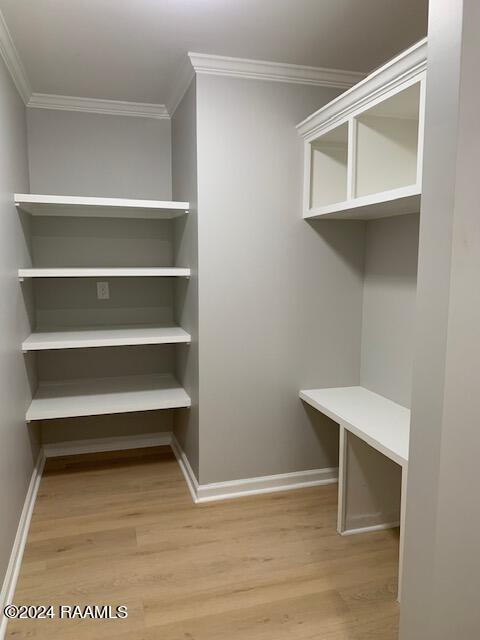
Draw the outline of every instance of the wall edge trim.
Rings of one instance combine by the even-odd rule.
[[[0,640],[4,639],[8,620],[3,613],[4,607],[12,602],[16,587],[26,543],[31,520],[36,499],[45,462],[45,456],[41,448],[34,467],[25,499],[11,553],[0,596],[0,609],[1,613],[0,626]]]
[[[211,483],[198,486],[197,497],[197,502],[202,503],[284,491],[338,483],[338,467],[329,468],[317,469],[265,476],[215,483]]]
[[[335,88],[350,88],[364,78],[366,74],[361,72],[276,62],[189,52],[188,55],[196,74],[218,75],[239,78],[310,85]]]
[[[4,61],[8,71],[24,103],[27,104],[30,99],[32,94],[32,90],[29,79],[13,40],[3,15],[0,10],[0,54]]]
[[[145,103],[102,99],[39,93],[33,92],[25,105],[29,108],[33,108],[79,112],[109,115],[115,115],[159,119],[170,119],[166,106],[163,104]]]
[[[150,433],[131,436],[123,436],[104,438],[96,438],[72,441],[67,441],[56,443],[47,443],[43,445],[43,449],[45,458],[91,453],[95,453],[161,446],[170,446],[172,439],[172,432],[161,432],[159,433]]]

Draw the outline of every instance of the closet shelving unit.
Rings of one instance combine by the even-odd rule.
[[[84,378],[56,381],[40,381],[32,402],[26,413],[27,421],[167,409],[184,408],[192,405],[189,396],[172,375],[164,373],[155,374],[150,373],[143,375],[120,375],[98,378]],[[24,353],[122,346],[190,344],[192,338],[182,327],[170,325],[136,324],[116,324],[107,326],[63,326],[38,328],[22,342],[21,348]],[[67,218],[103,218],[145,220],[169,220],[189,213],[189,202],[28,194],[15,194],[14,199],[18,209],[31,216]],[[62,267],[30,267],[18,269],[19,280],[40,279],[129,278],[134,284],[137,278],[190,278],[190,268],[172,266],[164,267]]]
[[[426,38],[404,52],[299,124],[297,128],[304,141],[304,219],[368,220],[420,212],[427,47]],[[404,526],[409,447],[410,409],[361,386],[301,390],[299,394],[303,401],[338,423],[340,427],[338,532],[344,535],[400,525],[399,599],[404,539]],[[389,482],[400,471],[401,485],[390,493],[383,487],[368,487],[367,473],[355,459],[356,438],[398,465],[388,471]],[[378,512],[362,514],[362,496],[365,491],[382,496]],[[376,471],[370,475],[378,483],[386,464],[381,455]],[[369,526],[352,527],[351,523],[364,517]]]

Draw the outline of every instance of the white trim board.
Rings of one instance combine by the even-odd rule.
[[[5,577],[0,595],[0,611],[2,612],[0,620],[0,640],[4,639],[8,620],[3,614],[3,610],[6,605],[12,602],[19,574],[35,502],[45,462],[45,456],[43,450],[41,450],[38,457],[33,471],[22,511],[20,518]]]
[[[366,74],[360,72],[291,64],[260,60],[249,59],[189,52],[188,55],[196,74],[204,74],[226,76],[241,78],[311,85],[346,89],[351,87],[363,79]]]
[[[31,86],[23,64],[16,48],[5,20],[0,10],[0,53],[15,85],[24,103],[27,104],[32,94]]]
[[[38,93],[34,92],[26,103],[27,108],[35,108],[55,110],[71,111],[109,115],[115,115],[139,117],[159,119],[169,119],[170,116],[164,104],[143,103],[135,102],[80,97]]]
[[[416,82],[425,71],[427,66],[427,57],[428,39],[424,38],[368,75],[363,77],[359,82],[309,116],[297,125],[297,131],[304,139],[309,140],[314,138],[322,131],[342,123],[351,115],[361,111],[367,105],[380,101],[390,92],[394,92],[399,87]]]
[[[338,479],[338,468],[325,468],[259,477],[201,485],[197,486],[197,503],[202,503],[283,491],[336,483]]]
[[[29,79],[4,18],[0,10],[0,52],[15,85],[26,106],[30,108],[48,109],[101,114],[166,119],[171,118],[188,88],[195,73],[211,74],[242,78],[349,89],[363,79],[367,75],[361,72],[276,62],[188,52],[188,57],[191,65],[184,62],[177,74],[177,79],[171,88],[170,95],[165,104],[144,103],[33,92]]]
[[[50,109],[113,115],[117,115],[163,119],[171,119],[190,85],[196,73],[201,74],[219,75],[240,78],[349,89],[365,77],[365,73],[317,67],[205,54],[188,53],[189,62],[183,64],[171,89],[167,104],[140,103],[127,101],[122,101],[30,92],[25,100],[26,106],[30,108]]]
[[[215,483],[199,484],[186,456],[173,434],[171,445],[186,481],[193,500],[196,504],[250,496],[281,491],[291,490],[316,486],[335,483],[338,481],[338,468],[328,468],[265,476]]]
[[[195,77],[195,72],[188,57],[185,58],[181,67],[176,75],[175,81],[170,90],[170,95],[166,103],[166,108],[171,119],[174,116],[175,112]]]
[[[347,529],[341,532],[340,531],[340,535],[345,536],[355,535],[360,534],[386,530],[394,528],[398,528],[400,525],[400,521],[393,521],[395,522],[390,522],[356,528],[352,529]]]
[[[122,436],[106,438],[99,438],[51,443],[44,443],[43,448],[45,458],[91,453],[95,453],[163,446],[170,446],[172,441],[172,432],[160,432],[158,433],[150,433],[131,436]]]
[[[197,479],[185,453],[180,446],[177,439],[174,434],[172,434],[171,443],[171,447],[183,474],[193,502],[196,503],[198,502],[197,496],[199,487]]]

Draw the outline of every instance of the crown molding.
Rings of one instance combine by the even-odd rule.
[[[36,108],[82,112],[99,114],[118,115],[162,119],[169,119],[169,115],[165,105],[161,104],[142,103],[67,96],[37,93],[33,93],[30,99],[27,103],[27,107],[32,108]]]
[[[305,140],[315,136],[322,130],[339,123],[357,111],[361,110],[363,106],[384,95],[426,71],[427,65],[427,55],[428,39],[424,38],[375,70],[356,85],[343,93],[323,107],[309,116],[296,127],[299,133]]]
[[[170,117],[173,117],[174,114],[195,76],[195,72],[188,58],[187,57],[176,75],[176,79],[170,91],[170,97],[166,105],[167,110]]]
[[[364,73],[316,67],[239,58],[189,52],[188,56],[196,73],[203,74],[226,76],[241,78],[320,86],[346,89],[357,83],[365,77]]]
[[[16,48],[2,13],[0,12],[0,53],[16,87],[24,103],[27,104],[32,94],[31,86],[27,75]]]

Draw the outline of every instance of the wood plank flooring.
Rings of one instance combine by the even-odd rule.
[[[129,614],[125,620],[14,620],[7,626],[7,638],[35,640],[315,640],[396,640],[398,633],[398,606],[395,600],[398,545],[398,532],[388,531],[345,537],[336,535],[336,485],[325,486],[194,506],[178,466],[169,448],[150,449],[49,459],[40,486],[14,602],[20,604],[127,605]]]

